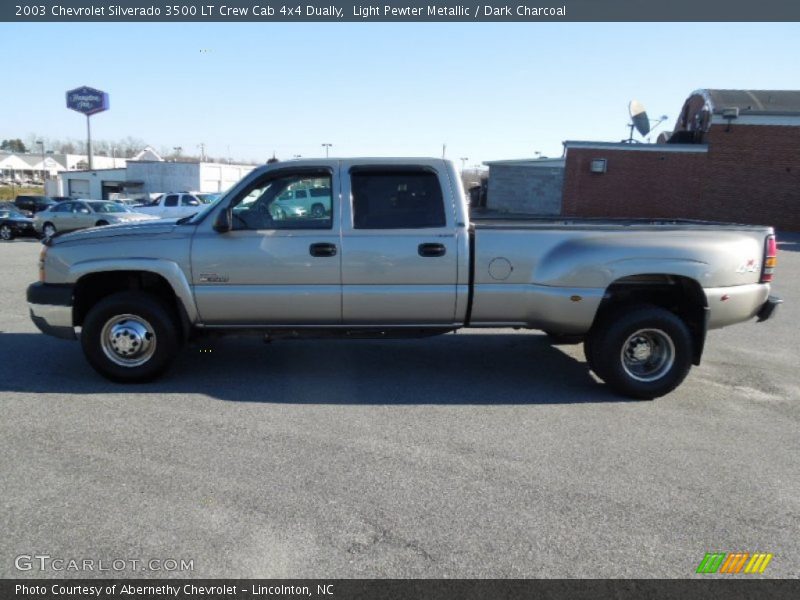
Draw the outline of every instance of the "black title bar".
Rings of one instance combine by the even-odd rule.
[[[0,21],[11,22],[336,22],[623,22],[677,22],[800,21],[800,2],[789,0],[564,0],[470,2],[402,0],[348,0],[279,1],[271,0],[52,0],[0,2]]]
[[[740,600],[757,598],[761,600],[797,598],[800,591],[800,580],[730,579],[709,578],[688,580],[361,580],[233,580],[217,579],[205,580],[157,579],[145,580],[122,579],[114,580],[87,579],[47,580],[0,580],[0,597],[6,600],[83,600],[91,598],[103,600],[153,600],[158,599],[251,600],[258,598],[273,600],[442,600],[510,600],[514,599],[583,600],[618,599],[676,600],[690,598]]]

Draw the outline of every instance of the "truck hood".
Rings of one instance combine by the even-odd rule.
[[[50,241],[54,246],[63,243],[85,240],[92,240],[125,236],[150,236],[171,233],[175,228],[177,219],[161,219],[157,220],[149,220],[116,224],[79,230],[74,232],[57,235]]]

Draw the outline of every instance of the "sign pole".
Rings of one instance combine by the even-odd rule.
[[[86,115],[87,139],[87,147],[88,169],[93,171],[93,157],[91,137],[91,126],[90,117],[92,115],[109,109],[109,101],[108,94],[99,90],[85,86],[67,91],[66,96],[66,107]]]
[[[93,169],[93,158],[91,138],[90,115],[86,115],[87,129],[87,143],[88,165],[88,169],[91,170]]]

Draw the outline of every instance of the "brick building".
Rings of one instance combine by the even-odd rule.
[[[561,213],[566,216],[689,218],[772,225],[783,230],[800,231],[800,91],[701,90],[691,94],[684,104],[674,130],[663,144],[640,144],[585,142],[565,142],[566,156]]]

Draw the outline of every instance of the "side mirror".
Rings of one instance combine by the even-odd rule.
[[[212,228],[219,233],[225,233],[232,230],[232,208],[227,208],[218,213]]]

